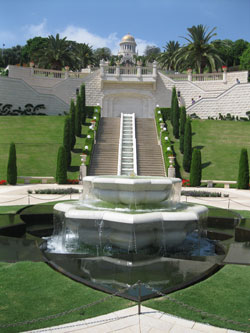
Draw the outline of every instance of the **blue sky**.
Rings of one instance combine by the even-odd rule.
[[[222,39],[230,39],[234,41],[241,38],[250,42],[250,0],[74,0],[70,1],[62,0],[0,0],[1,15],[0,22],[0,49],[5,43],[5,48],[17,45],[24,45],[27,39],[37,36],[47,36],[59,33],[61,37],[65,36],[69,39],[87,43],[95,48],[100,47],[108,47],[116,54],[120,39],[129,31],[136,39],[139,53],[142,54],[146,45],[157,45],[162,49],[169,40],[179,41],[182,45],[185,41],[179,36],[186,36],[188,27],[200,24],[206,25],[211,29],[216,26],[217,38]]]

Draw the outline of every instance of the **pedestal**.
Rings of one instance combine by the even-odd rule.
[[[169,167],[168,170],[168,177],[172,177],[175,178],[176,176],[175,172],[175,168],[173,167]]]

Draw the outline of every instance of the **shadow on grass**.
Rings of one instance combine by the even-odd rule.
[[[210,162],[202,163],[201,168],[202,166],[202,170],[203,169],[207,167],[213,163],[209,161]]]
[[[83,150],[80,148],[75,148],[71,151],[74,153],[83,153]]]
[[[68,169],[69,172],[74,172],[79,171],[79,166],[70,166]]]
[[[203,146],[199,145],[201,146],[198,145],[192,148],[195,149],[200,149],[200,150],[204,148],[206,146]]]

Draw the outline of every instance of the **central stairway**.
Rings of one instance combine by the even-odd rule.
[[[120,118],[111,118],[105,117],[100,120],[96,144],[95,144],[88,175],[118,175],[118,170],[119,142],[120,136]],[[154,119],[144,118],[136,118],[135,121],[136,148],[136,152],[135,156],[137,161],[137,174],[141,176],[165,176],[165,170],[162,156],[161,147],[158,143],[156,128]],[[132,118],[125,116],[123,128],[123,141],[125,144],[123,148],[122,155],[121,169],[120,174],[129,174],[134,171],[133,158],[133,151],[131,138],[132,134]]]

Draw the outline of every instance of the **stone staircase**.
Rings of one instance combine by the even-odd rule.
[[[99,127],[98,132],[96,144],[95,144],[88,175],[117,175],[118,155],[119,140],[120,130],[120,118],[105,118],[101,118]]]
[[[154,119],[146,118],[136,118],[136,130],[137,152],[137,169],[138,175],[151,176],[165,176],[165,171],[164,164],[161,151],[161,147],[158,145],[156,129]]]

